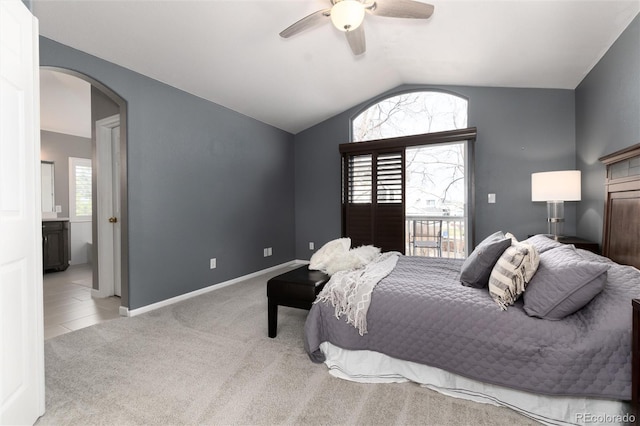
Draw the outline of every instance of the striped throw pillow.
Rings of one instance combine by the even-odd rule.
[[[538,268],[539,260],[539,256],[537,251],[533,245],[524,242],[514,244],[506,249],[495,265],[491,273],[489,281],[489,291],[491,296],[502,309],[506,310],[508,306],[512,305],[525,290],[526,285],[531,279]]]

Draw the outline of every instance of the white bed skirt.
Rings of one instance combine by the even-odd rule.
[[[412,362],[402,361],[377,352],[364,350],[356,351],[345,350],[324,341],[320,347],[326,358],[325,363],[333,376],[348,380],[365,383],[387,383],[413,381],[445,395],[483,403],[507,407],[544,424],[555,425],[601,425],[624,424],[630,421],[631,409],[629,402],[572,397],[554,397],[515,390],[470,379],[436,368]]]

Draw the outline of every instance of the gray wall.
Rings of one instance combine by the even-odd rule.
[[[133,309],[244,275],[294,259],[294,202],[293,135],[116,65],[42,37],[40,41],[40,65],[67,68],[90,76],[116,92],[127,101],[128,111],[129,257],[129,308]],[[209,270],[209,258],[217,257],[218,269]],[[264,247],[273,247],[273,257],[263,258]]]
[[[92,154],[91,139],[82,137],[43,130],[41,133],[41,161],[54,161],[55,197],[55,204],[62,206],[62,212],[58,213],[58,217],[69,217],[69,157],[74,157],[92,159]]]
[[[307,260],[312,253],[307,246],[312,240],[317,247],[331,239],[340,236],[340,158],[337,145],[349,141],[350,119],[371,104],[394,93],[415,89],[427,89],[446,90],[469,99],[469,112],[468,125],[478,127],[478,136],[475,146],[476,223],[475,234],[476,243],[496,230],[510,231],[522,240],[530,234],[546,232],[546,204],[531,202],[530,177],[533,172],[575,168],[575,129],[574,92],[569,90],[522,89],[442,86],[402,86],[295,135],[296,257]],[[575,232],[575,203],[567,203],[565,214],[566,220],[565,233],[572,236]],[[487,204],[487,193],[496,193],[497,204]]]
[[[605,194],[604,186],[605,168],[598,160],[602,156],[640,142],[640,14],[632,22],[576,89],[576,157],[577,165],[582,171],[582,200],[579,204],[577,213],[578,235],[600,243],[602,239],[603,217]]]
[[[114,102],[98,88],[91,86],[91,119],[94,124],[92,126],[92,133],[95,133],[95,126],[95,122],[100,120],[121,113],[118,105]],[[95,139],[95,134],[91,135]]]

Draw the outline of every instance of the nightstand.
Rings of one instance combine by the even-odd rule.
[[[561,236],[555,239],[557,241],[564,244],[572,244],[577,248],[587,250],[600,255],[599,244],[594,242],[582,239],[578,237],[572,236]]]

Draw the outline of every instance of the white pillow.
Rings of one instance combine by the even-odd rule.
[[[508,232],[505,235],[506,238],[510,238],[512,241],[512,245],[514,245],[518,243],[518,241],[517,239],[512,233]]]
[[[326,268],[332,257],[344,255],[349,251],[351,243],[351,239],[347,237],[348,238],[340,238],[328,242],[312,255],[310,260],[309,269],[323,271],[321,272],[326,272]]]
[[[360,246],[356,248],[349,250],[356,254],[360,258],[363,263],[363,266],[369,263],[374,260],[380,255],[381,249],[372,245],[368,245],[364,246]]]
[[[360,258],[353,252],[350,251],[341,255],[337,255],[331,258],[328,263],[324,272],[328,274],[328,275],[332,275],[340,271],[348,271],[356,269],[362,267],[362,262]]]
[[[375,259],[380,255],[380,248],[369,245],[370,246],[362,246],[350,250],[346,253],[342,254],[337,253],[332,257],[328,261],[325,272],[329,275],[332,275],[339,271],[348,271],[362,268]]]

